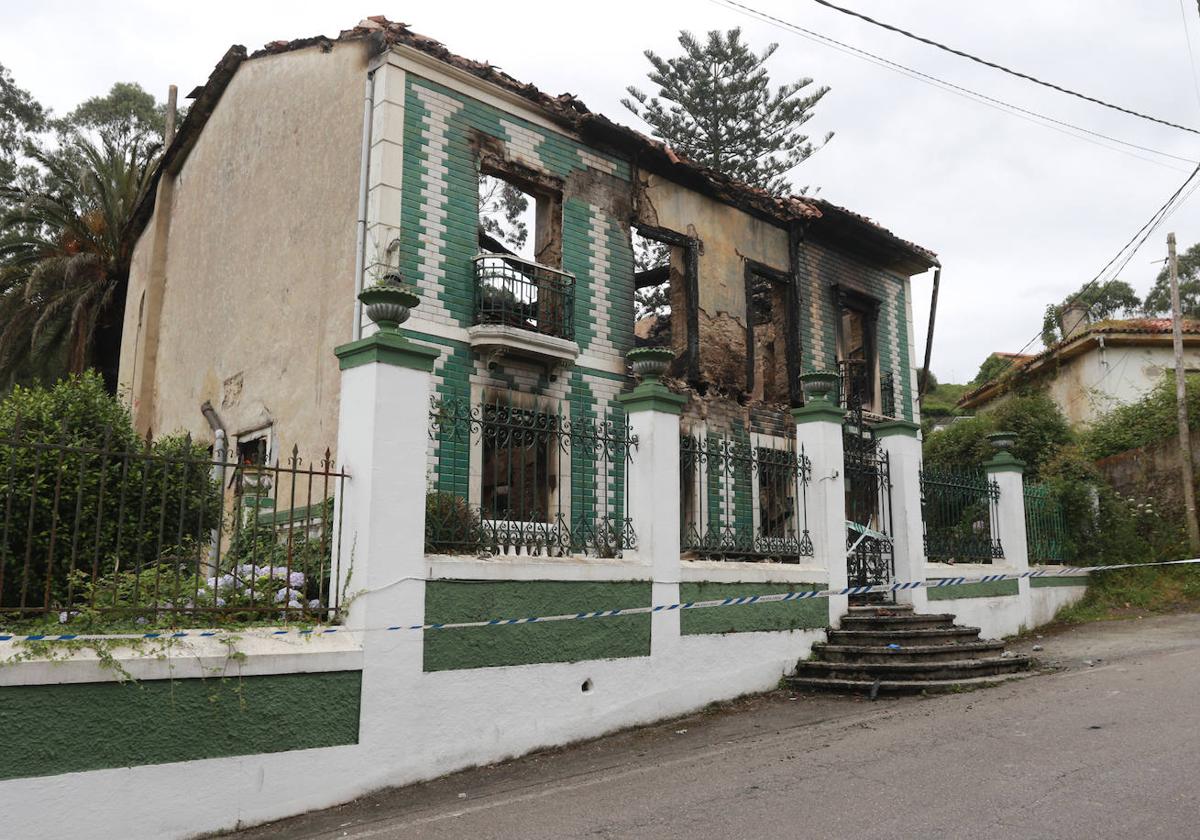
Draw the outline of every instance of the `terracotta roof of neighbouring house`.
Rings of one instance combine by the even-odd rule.
[[[1100,336],[1119,338],[1125,345],[1152,341],[1157,343],[1172,335],[1172,320],[1168,318],[1136,318],[1132,319],[1110,319],[1091,324],[1069,339],[1062,340],[1036,354],[997,353],[991,354],[1012,359],[1012,364],[999,375],[962,396],[957,403],[957,407],[968,408],[977,407],[1004,393],[1010,383],[1017,381],[1054,360],[1069,358],[1085,351],[1099,342]],[[1200,336],[1200,319],[1182,319],[1181,332],[1186,336]]]
[[[407,24],[372,15],[334,38],[318,36],[288,41],[274,41],[248,56],[243,46],[232,46],[214,69],[207,83],[194,89],[187,97],[195,100],[174,139],[165,152],[149,189],[136,211],[126,232],[136,237],[146,225],[154,203],[157,184],[163,170],[178,172],[241,61],[313,47],[329,52],[337,42],[366,41],[373,56],[397,45],[412,48],[527,100],[551,120],[593,142],[624,150],[634,155],[637,165],[746,211],[784,223],[826,218],[830,234],[835,238],[850,230],[870,239],[876,253],[915,273],[939,264],[935,253],[898,237],[866,217],[821,200],[795,196],[775,196],[765,190],[744,183],[689,160],[664,143],[593,112],[572,93],[553,96],[512,77],[494,65],[454,54],[441,42],[411,30]]]

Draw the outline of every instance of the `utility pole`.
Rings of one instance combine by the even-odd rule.
[[[1180,468],[1186,519],[1191,556],[1200,556],[1200,524],[1198,524],[1193,475],[1185,373],[1184,369],[1180,297],[1177,273],[1176,237],[1173,232],[1167,236],[1170,289],[1172,311],[1173,345],[1176,384],[1177,416],[1180,453]]]

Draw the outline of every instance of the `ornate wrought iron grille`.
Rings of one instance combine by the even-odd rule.
[[[924,467],[920,474],[925,553],[928,560],[942,562],[967,562],[988,563],[1004,557],[1002,542],[996,526],[1000,492],[998,484],[980,471],[962,471]]]
[[[860,405],[858,411],[852,412],[844,428],[845,502],[847,522],[847,561],[848,583],[853,586],[890,583],[894,576],[894,551],[889,458],[864,422]]]
[[[560,556],[575,554],[614,556],[637,545],[627,507],[627,468],[636,443],[623,416],[569,419],[563,407],[542,403],[517,406],[509,396],[473,405],[466,400],[433,398],[430,411],[430,436],[442,450],[462,453],[469,481],[455,481],[456,465],[441,470],[438,487],[428,493],[426,511],[426,550],[432,553],[478,553]]]
[[[116,443],[110,430],[99,445],[78,445],[79,437],[64,427],[60,442],[22,433],[18,422],[15,432],[0,439],[0,626],[49,617],[73,628],[112,626],[111,621],[149,626],[176,626],[182,615],[206,624],[271,618],[330,619],[337,613],[336,588],[341,562],[334,504],[346,475],[335,467],[328,449],[314,463],[304,461],[295,447],[285,463],[252,463],[240,460],[236,450],[208,455],[186,437]]]
[[[898,416],[896,410],[896,385],[893,371],[883,371],[880,375],[880,389],[881,399],[880,414],[886,417],[893,418]]]
[[[568,273],[509,255],[482,254],[475,256],[475,323],[505,325],[566,339],[573,339],[574,277]]]
[[[1041,484],[1025,484],[1024,489],[1024,501],[1027,542],[1030,562],[1040,564],[1056,564],[1066,562],[1066,536],[1065,522],[1060,501],[1048,486]]]
[[[811,477],[811,462],[802,450],[796,454],[794,439],[780,439],[778,447],[754,446],[747,440],[735,440],[719,435],[700,436],[684,434],[680,444],[681,548],[709,559],[788,562],[797,563],[801,557],[813,557],[813,545],[807,525],[807,492]]]

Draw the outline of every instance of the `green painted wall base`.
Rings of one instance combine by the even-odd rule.
[[[341,672],[275,675],[250,677],[18,686],[0,688],[0,780],[92,770],[353,744],[358,743],[361,671]]]
[[[1035,588],[1054,587],[1086,587],[1089,582],[1089,577],[1085,575],[1083,576],[1036,577],[1030,577],[1031,587]]]
[[[435,671],[646,656],[650,653],[650,614],[537,624],[424,631],[424,671]],[[426,583],[426,623],[446,623],[565,614],[650,606],[653,598],[650,582],[468,581],[437,580]]]
[[[821,598],[789,602],[774,602],[686,611],[680,612],[681,634],[686,635],[809,629],[822,629],[828,626],[828,599]],[[683,602],[707,601],[727,598],[823,589],[823,585],[811,583],[770,584],[698,582],[681,584],[680,597]]]
[[[1018,580],[1003,580],[933,588],[927,589],[929,600],[950,600],[1017,595],[1019,591]],[[931,587],[936,581],[929,581]]]

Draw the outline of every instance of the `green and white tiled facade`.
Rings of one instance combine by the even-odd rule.
[[[896,409],[903,420],[916,420],[914,409],[916,398],[912,352],[910,284],[905,278],[851,259],[836,251],[816,245],[808,245],[799,250],[807,268],[800,273],[808,278],[808,288],[802,289],[800,318],[802,370],[834,369],[837,359],[837,330],[838,306],[830,287],[836,285],[861,293],[881,302],[875,330],[879,369],[894,373]]]
[[[476,404],[488,394],[507,392],[536,395],[538,401],[570,420],[624,419],[616,395],[625,389],[624,354],[633,344],[633,255],[625,221],[588,198],[571,191],[572,176],[605,177],[629,185],[629,163],[584,146],[563,134],[415,74],[389,67],[385,93],[377,93],[378,106],[389,107],[388,119],[402,119],[403,132],[392,141],[402,147],[402,167],[390,166],[378,178],[400,192],[399,218],[370,220],[374,229],[390,231],[399,238],[400,270],[419,291],[422,300],[405,329],[413,339],[443,350],[434,367],[435,395]],[[562,268],[576,277],[573,325],[581,357],[574,366],[552,378],[542,368],[506,359],[492,366],[469,346],[466,332],[474,318],[474,256],[478,251],[478,161],[471,139],[481,135],[502,143],[507,159],[563,181],[562,210]],[[469,495],[470,447],[444,438],[433,441],[429,461],[429,482],[435,489]],[[609,505],[619,504],[623,474],[589,475],[585,464],[572,464],[571,506],[579,510],[595,494],[606,494]],[[403,84],[402,105],[395,90]]]

